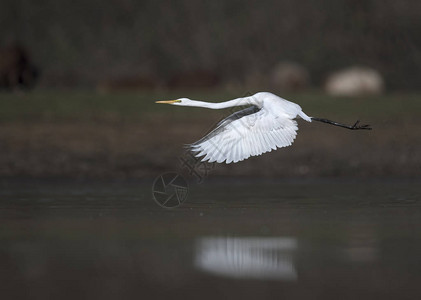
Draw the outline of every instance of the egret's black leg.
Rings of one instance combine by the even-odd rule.
[[[355,124],[351,126],[339,123],[326,119],[325,119],[313,117],[311,119],[315,121],[317,121],[325,123],[332,125],[341,127],[353,130],[357,130],[362,129],[369,130],[373,129],[369,126],[371,125],[358,125],[360,121],[359,120],[355,122]]]

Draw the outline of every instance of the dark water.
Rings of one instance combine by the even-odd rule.
[[[418,299],[421,295],[421,189],[418,180],[308,180],[259,182],[252,181],[208,182],[190,187],[188,200],[180,207],[170,210],[159,207],[151,198],[151,182],[111,183],[80,183],[41,181],[33,182],[2,182],[0,194],[0,278],[2,299],[157,299],[213,299],[217,298],[250,299]]]

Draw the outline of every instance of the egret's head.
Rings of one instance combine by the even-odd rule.
[[[184,106],[188,106],[191,102],[191,100],[187,98],[178,98],[180,99],[172,100],[156,101],[156,103],[168,104]]]

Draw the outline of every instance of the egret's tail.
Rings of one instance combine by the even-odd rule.
[[[303,119],[309,122],[312,122],[312,118],[307,115],[302,111],[300,111],[298,115]]]

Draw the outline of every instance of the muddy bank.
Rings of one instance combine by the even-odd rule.
[[[199,120],[193,119],[175,120],[160,114],[141,121],[125,122],[104,121],[92,122],[44,122],[40,121],[12,122],[3,123],[0,127],[0,177],[61,178],[106,178],[111,179],[140,178],[152,178],[163,171],[183,169],[179,159],[185,157],[183,145],[197,140],[215,124],[214,116],[204,117]],[[337,128],[332,128],[323,124],[309,124],[300,120],[298,136],[292,147],[284,148],[235,164],[217,164],[210,172],[210,176],[284,177],[375,176],[419,176],[421,169],[421,125],[414,122],[383,123],[373,124],[374,131],[355,132]]]

